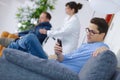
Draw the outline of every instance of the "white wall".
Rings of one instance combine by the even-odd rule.
[[[14,0],[0,0],[0,33],[3,31],[8,31],[13,33],[13,31],[14,33],[17,29],[16,25],[17,27],[17,22],[15,16],[18,6],[20,6],[22,3],[20,1]]]
[[[110,27],[108,33],[106,37],[105,42],[106,43],[110,46],[110,49],[114,52],[115,52],[116,55],[120,49],[120,12],[119,12],[117,13],[116,13],[114,17]]]

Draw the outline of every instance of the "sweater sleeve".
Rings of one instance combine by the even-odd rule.
[[[29,33],[30,30],[25,30],[27,31],[19,32],[18,35],[19,37],[23,36]]]
[[[71,20],[68,24],[64,26],[60,29],[55,31],[56,30],[49,30],[47,31],[47,35],[50,37],[60,37],[64,35],[62,34],[66,35],[70,34],[74,29],[75,28],[73,27],[77,25],[76,20]]]

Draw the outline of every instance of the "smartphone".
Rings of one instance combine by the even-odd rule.
[[[59,39],[57,39],[57,41],[60,45],[62,48],[62,41]]]

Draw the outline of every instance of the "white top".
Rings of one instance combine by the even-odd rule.
[[[80,30],[80,23],[79,19],[77,15],[73,15],[72,17],[68,16],[69,17],[65,18],[63,27],[62,27],[58,30],[54,31],[50,30],[47,31],[47,35],[50,37],[58,38],[61,39],[62,42],[63,54],[66,54],[76,49],[78,45],[79,36]]]

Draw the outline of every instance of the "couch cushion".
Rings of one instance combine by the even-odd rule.
[[[114,54],[114,53],[109,50],[105,51],[99,54],[99,55],[95,57],[91,57],[88,61],[84,66],[79,74],[79,76],[80,80],[110,80],[113,75],[115,72],[117,64],[117,60],[115,55]]]
[[[66,68],[57,62],[58,61],[53,60],[41,59],[32,55],[28,53],[23,52],[18,50],[10,49],[6,48],[3,52],[4,52],[5,57],[8,61],[21,67],[26,69],[27,70],[34,72],[38,74],[40,74],[49,78],[53,80],[78,80],[78,76],[77,73],[75,73]]]

